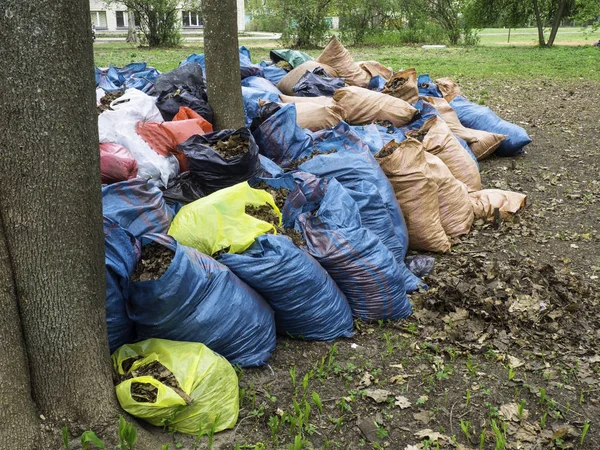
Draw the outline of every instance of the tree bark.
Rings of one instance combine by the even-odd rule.
[[[26,450],[33,450],[40,439],[40,429],[35,405],[31,397],[30,380],[28,369],[28,363],[25,352],[25,344],[23,339],[16,296],[16,291],[12,276],[10,259],[4,233],[4,229],[0,216],[0,308],[2,312],[0,316],[0,422],[0,442],[9,443],[15,448]]]
[[[215,129],[237,129],[245,126],[240,79],[240,66],[239,62],[236,0],[203,0],[203,10],[205,22],[204,37],[204,48],[206,59],[206,72],[209,101],[214,111]]]
[[[546,45],[543,30],[543,25],[541,19],[538,2],[538,0],[533,0],[534,9],[537,27],[538,29],[538,38],[539,44],[541,47],[545,47]]]
[[[547,44],[548,47],[552,47],[554,43],[556,35],[557,35],[558,29],[562,20],[566,3],[566,0],[560,0],[559,5],[554,17],[551,32]]]
[[[97,429],[107,422],[114,428],[120,410],[114,393],[105,322],[105,279],[97,121],[89,4],[87,0],[57,0],[50,5],[45,0],[5,0],[0,18],[0,125],[0,168],[4,181],[0,186],[0,215],[4,231],[2,264],[0,278],[13,281],[23,339],[19,337],[18,322],[7,324],[5,318],[1,321],[0,336],[12,336],[9,353],[0,353],[3,400],[5,387],[27,384],[27,376],[22,376],[24,361],[28,359],[32,398],[49,423],[57,427],[67,423],[72,431],[78,427]],[[2,293],[2,302],[16,321],[15,307],[10,307],[10,287]],[[25,419],[29,422],[31,402],[24,387],[22,398]],[[18,414],[2,422],[2,428],[21,427]],[[19,339],[26,344],[20,356],[16,350]],[[4,367],[8,357],[16,367]]]
[[[128,10],[128,32],[126,40],[126,42],[132,43],[136,43],[137,41],[136,26],[135,19],[135,15],[133,11],[132,10]]]

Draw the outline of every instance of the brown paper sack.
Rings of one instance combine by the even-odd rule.
[[[410,122],[415,114],[417,110],[405,101],[391,96],[355,86],[350,86],[339,89],[335,92],[333,97],[336,104],[342,108],[344,112],[344,119],[349,123],[353,125],[359,125],[376,121],[389,120],[394,126],[401,126]]]
[[[438,187],[425,156],[422,144],[417,140],[409,138],[402,142],[390,141],[375,157],[392,185],[407,225],[409,237],[409,249],[444,253],[449,251],[451,246],[449,239],[445,233],[441,222],[438,195]]]
[[[463,182],[467,187],[470,192],[481,190],[481,177],[476,163],[462,146],[443,119],[437,116],[434,116],[427,120],[419,130],[409,131],[406,135],[422,141],[425,150],[439,157],[446,165],[454,177]]]
[[[448,168],[441,159],[430,153],[426,152],[425,155],[434,179],[438,186],[438,198],[440,210],[440,219],[444,230],[447,235],[451,237],[456,237],[467,234],[470,230],[474,219],[473,209],[466,185],[454,177]]]

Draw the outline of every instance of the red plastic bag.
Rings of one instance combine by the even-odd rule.
[[[179,112],[174,116],[173,121],[180,121],[190,119],[199,119],[200,121],[199,123],[201,128],[205,133],[209,133],[214,131],[211,123],[206,120],[200,115],[190,108],[188,107],[180,107]]]
[[[124,147],[118,144],[112,143],[101,143],[99,147],[100,149],[100,157],[101,179],[103,184],[110,184],[131,179],[136,177],[138,173],[138,166],[136,161],[130,152]]]

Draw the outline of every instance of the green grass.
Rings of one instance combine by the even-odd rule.
[[[527,46],[480,46],[469,48],[460,47],[437,50],[425,50],[419,47],[404,46],[400,47],[383,46],[350,48],[351,53],[357,61],[371,59],[376,60],[395,69],[415,67],[419,73],[429,73],[433,78],[445,76],[456,78],[493,78],[499,80],[546,78],[576,81],[580,79],[600,81],[600,48],[588,46],[582,47],[559,46],[549,49]],[[97,66],[122,65],[136,61],[144,61],[163,72],[174,68],[191,53],[199,53],[203,51],[201,43],[188,45],[175,49],[163,49],[153,50],[137,48],[125,43],[111,43],[107,44],[95,44],[95,58]],[[278,46],[276,41],[248,41],[240,40],[240,44],[246,45],[250,48],[254,62],[268,58],[269,50]],[[306,52],[316,57],[320,50],[310,50]]]
[[[534,46],[538,44],[537,28],[521,28],[511,29],[510,44],[508,42],[508,28],[503,29],[497,28],[488,28],[480,31],[478,35],[480,38],[480,44],[486,46],[493,45],[530,45]],[[579,27],[560,27],[555,42],[558,45],[589,45],[600,40],[600,30],[592,32],[591,28],[583,29]],[[545,29],[545,35],[547,40],[551,29]]]

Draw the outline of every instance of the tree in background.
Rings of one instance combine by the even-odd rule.
[[[552,47],[554,43],[560,26],[563,20],[570,17],[582,23],[593,22],[600,14],[600,2],[587,0],[475,0],[472,9],[474,19],[482,26],[496,26],[500,25],[516,27],[523,24],[523,19],[534,18],[538,32],[538,42],[540,47]],[[545,34],[547,28],[551,29],[547,41]],[[504,19],[503,23],[498,23],[499,17]]]
[[[167,47],[176,46],[181,43],[181,16],[180,7],[186,10],[201,11],[201,2],[198,0],[187,0],[183,2],[179,0],[107,0],[107,3],[119,3],[124,5],[139,21],[138,25],[142,36],[142,44],[146,44],[150,47]]]
[[[285,23],[285,28],[282,34],[282,40],[287,45],[298,48],[313,48],[322,44],[326,39],[330,26],[326,19],[331,7],[334,5],[334,0],[269,0],[267,3],[277,15],[283,19]]]
[[[477,42],[477,38],[474,34],[467,12],[471,5],[471,0],[421,0],[423,9],[428,15],[431,20],[435,22],[445,31],[449,41],[453,45],[458,45],[461,41],[466,44],[473,44]]]
[[[206,74],[209,100],[214,112],[216,129],[235,128],[242,128],[245,124],[240,80],[241,78],[238,45],[237,10],[236,0],[204,0],[203,8],[205,24],[204,36],[205,36],[204,48],[206,59]]]

